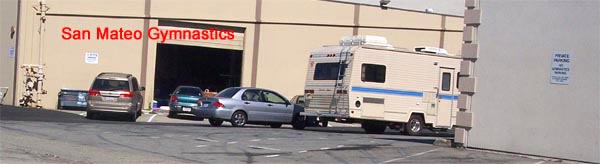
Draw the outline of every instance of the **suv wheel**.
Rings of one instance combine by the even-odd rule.
[[[136,122],[136,121],[138,117],[138,111],[134,111],[136,112],[129,114],[129,115],[130,120],[128,120],[132,122]]]
[[[95,119],[96,115],[96,113],[91,111],[87,111],[86,114],[86,118],[89,119]]]

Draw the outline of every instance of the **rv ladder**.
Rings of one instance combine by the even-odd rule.
[[[331,102],[329,107],[329,111],[330,115],[332,113],[332,109],[335,109],[335,114],[339,114],[339,101],[341,96],[338,96],[338,91],[342,90],[340,94],[339,95],[343,95],[344,90],[348,88],[345,88],[345,76],[346,70],[345,70],[347,66],[348,54],[350,51],[352,47],[350,46],[343,46],[340,52],[338,64],[338,72],[337,77],[335,81],[335,85],[332,96]],[[344,56],[343,60],[342,58],[342,53]],[[342,70],[344,70],[344,74],[342,74]],[[337,82],[341,80],[341,84]]]

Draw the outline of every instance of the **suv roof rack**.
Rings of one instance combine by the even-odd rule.
[[[98,77],[103,76],[109,75],[122,77],[124,78],[128,78],[134,76],[131,74],[124,73],[112,72],[103,72],[99,74]]]

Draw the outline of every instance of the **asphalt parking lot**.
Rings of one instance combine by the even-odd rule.
[[[430,133],[426,136],[405,136],[393,131],[380,135],[364,134],[358,125],[350,125],[331,123],[331,127],[311,127],[304,130],[295,130],[288,126],[276,129],[265,126],[255,125],[239,128],[232,127],[226,122],[223,127],[210,127],[207,121],[199,121],[191,115],[183,115],[172,118],[167,117],[166,113],[145,113],[134,123],[111,118],[96,120],[84,119],[85,112],[80,110],[61,110],[27,109],[2,106],[0,110],[0,143],[1,161],[11,163],[181,163],[532,163],[553,163],[548,161],[523,157],[432,145],[437,138],[447,138],[451,135]]]

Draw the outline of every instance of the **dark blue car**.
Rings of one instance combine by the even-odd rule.
[[[179,113],[193,113],[194,111],[199,109],[197,102],[203,95],[201,88],[193,86],[178,86],[171,95],[169,102],[169,117],[171,117],[178,114]]]

